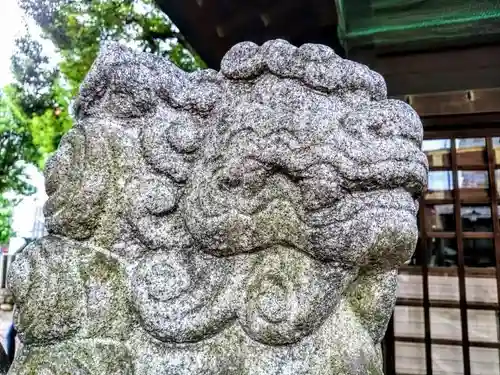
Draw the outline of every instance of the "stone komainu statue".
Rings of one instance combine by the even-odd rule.
[[[116,374],[167,375],[271,375],[382,374],[381,341],[395,302],[398,266],[410,257],[417,241],[416,202],[426,181],[427,161],[421,150],[422,128],[418,115],[404,102],[388,99],[383,78],[363,65],[342,59],[326,46],[307,44],[298,48],[277,39],[261,46],[244,42],[233,47],[223,59],[220,72],[205,70],[187,74],[160,58],[112,44],[101,53],[84,82],[75,107],[77,124],[66,136],[45,170],[48,199],[45,210],[49,235],[27,248],[17,259],[8,278],[16,303],[15,321],[23,344],[10,373],[17,375],[112,375]]]

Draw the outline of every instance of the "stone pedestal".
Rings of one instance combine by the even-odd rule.
[[[419,118],[406,103],[387,99],[384,78],[362,65],[342,59],[325,46],[308,44],[298,48],[278,39],[260,46],[250,43],[238,44],[223,58],[221,72],[207,70],[186,74],[163,59],[112,45],[101,53],[83,84],[75,108],[77,124],[66,136],[45,170],[48,199],[45,210],[49,235],[26,248],[14,262],[8,279],[16,301],[15,321],[24,345],[10,374],[63,374],[282,375],[382,374],[380,343],[395,302],[397,267],[410,257],[417,241],[416,202],[426,180],[427,160],[421,151],[422,127]]]

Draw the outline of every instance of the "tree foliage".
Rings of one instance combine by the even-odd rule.
[[[167,57],[175,64],[188,72],[205,66],[166,15],[157,9],[153,0],[19,0],[21,6],[28,16],[33,18],[42,30],[42,38],[51,42],[55,48],[56,55],[47,55],[40,42],[27,35],[16,40],[16,49],[12,59],[12,70],[14,81],[0,92],[0,190],[2,197],[0,204],[0,243],[6,239],[10,233],[8,223],[11,205],[3,193],[10,191],[20,194],[30,194],[33,190],[23,174],[23,164],[32,163],[42,168],[48,155],[56,149],[62,136],[72,127],[70,104],[96,56],[102,43],[106,41],[117,41],[138,49]]]

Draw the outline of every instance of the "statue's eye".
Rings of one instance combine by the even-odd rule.
[[[222,177],[220,181],[220,187],[227,190],[236,188],[240,186],[241,184],[241,179],[236,177]]]
[[[142,117],[153,112],[156,106],[155,100],[153,94],[147,89],[131,91],[127,91],[123,89],[119,88],[112,91],[107,99],[108,105],[111,111],[116,117],[123,118],[135,118]]]

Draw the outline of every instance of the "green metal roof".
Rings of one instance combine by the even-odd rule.
[[[500,34],[500,0],[351,0],[336,0],[337,11],[339,19],[339,36],[345,48],[349,49],[366,46],[391,46],[395,49],[400,49],[402,44],[413,43],[433,44],[437,45],[454,41],[459,42],[470,38],[485,39],[498,38]]]

